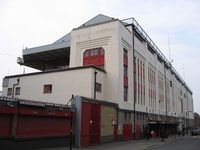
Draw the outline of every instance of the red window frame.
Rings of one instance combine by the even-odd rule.
[[[94,65],[101,68],[104,68],[104,60],[105,50],[101,47],[97,48],[91,49],[85,51],[83,55],[83,63],[84,67],[86,65]]]
[[[128,88],[126,87],[124,87],[124,101],[126,101],[127,103],[128,99]]]
[[[128,66],[128,52],[125,48],[124,51],[124,65]]]

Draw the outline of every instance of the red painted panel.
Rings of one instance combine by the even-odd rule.
[[[12,114],[16,113],[16,108],[14,107],[0,106],[0,114]]]
[[[140,123],[137,123],[136,128],[136,138],[137,140],[140,139],[141,126]]]
[[[89,57],[84,57],[83,65],[88,65],[89,63]]]
[[[113,141],[116,142],[117,142],[118,138],[117,125],[114,125],[113,128]]]
[[[91,112],[91,105],[88,103],[83,102],[82,104],[81,121],[81,147],[89,146],[90,144],[90,128]]]
[[[104,65],[104,55],[102,56],[100,56],[99,61],[99,65]]]
[[[12,119],[13,115],[9,114],[1,114],[0,117],[0,137],[4,137],[11,136],[12,128]]]
[[[66,118],[50,117],[29,116],[25,116],[21,115],[22,116],[18,116],[18,119],[16,133],[17,138],[21,138],[38,137],[56,136],[60,136],[69,135],[70,131],[70,119]]]
[[[128,57],[124,57],[124,65],[128,66]]]
[[[19,110],[19,114],[23,115],[38,116],[49,116],[64,117],[71,117],[71,113],[69,112],[53,112],[40,109],[34,108],[20,108]]]
[[[128,87],[128,77],[126,75],[124,78],[124,86],[127,87]]]
[[[122,139],[123,141],[132,140],[133,139],[132,130],[132,124],[123,124],[122,131]]]

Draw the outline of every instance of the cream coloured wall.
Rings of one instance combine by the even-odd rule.
[[[185,87],[175,78],[173,74],[171,74],[171,71],[166,69],[166,78],[168,81],[172,81],[174,86],[174,94],[175,96],[173,100],[172,93],[173,88],[171,87],[170,86],[170,91],[169,100],[170,98],[169,106],[168,115],[173,116],[183,116],[187,111],[191,111],[189,110],[192,109],[192,106],[191,106],[193,102],[192,100],[188,103],[188,107],[186,104],[186,101],[183,97],[179,96],[180,90],[181,89],[185,89]],[[148,64],[150,63],[152,65],[156,68],[156,84],[157,88],[156,103],[157,108],[159,106],[158,101],[158,81],[157,83],[158,77],[158,71],[160,71],[164,76],[164,63],[160,63],[157,59],[157,54],[153,54],[148,51],[147,47],[147,43],[143,41],[142,43],[135,35],[134,41],[135,55],[138,58],[140,58],[140,56],[144,57],[145,63]],[[147,110],[149,110],[148,87],[148,82],[146,82],[146,106]],[[164,98],[164,109],[160,109],[161,113],[159,113],[159,109],[157,109],[155,113],[157,113],[165,115],[166,111],[166,102]],[[184,99],[183,100],[184,113],[182,115],[181,112],[180,98]],[[141,106],[137,105],[136,106],[136,110],[140,111],[145,112],[145,111]],[[148,65],[146,65],[146,76],[147,78],[147,73]],[[192,117],[192,113],[188,116]],[[128,29],[131,31],[131,28]],[[164,88],[165,90],[165,86],[164,84]],[[188,94],[190,94],[189,91]],[[188,110],[186,110],[187,107]],[[164,95],[165,97],[165,92]],[[175,106],[172,105],[174,104]]]
[[[123,109],[133,110],[134,104],[133,86],[133,65],[133,51],[132,36],[131,32],[124,27],[121,23],[118,23],[119,31],[119,36],[118,40],[119,48],[118,52],[119,54],[119,70],[118,75],[119,73],[119,89],[118,89],[120,94],[119,95],[119,107]],[[128,52],[128,99],[126,103],[124,100],[124,50],[125,48]]]
[[[120,92],[119,93],[119,88],[120,84],[119,83],[121,79],[119,77],[119,60],[119,38],[118,34],[119,30],[119,22],[117,21],[107,23],[98,25],[79,29],[76,29],[71,32],[71,44],[70,63],[70,67],[81,66],[83,65],[83,54],[85,50],[95,48],[102,47],[105,51],[105,61],[104,68],[106,72],[106,74],[104,78],[104,88],[105,86],[104,93],[104,100],[107,100],[113,102],[118,103],[118,101],[121,97],[120,95],[122,91]]]
[[[3,96],[7,96],[7,88],[12,87],[15,82],[16,84],[17,78],[21,78],[18,86],[15,87],[21,87],[20,95],[16,97],[31,100],[41,101],[46,102],[51,102],[55,103],[66,104],[70,99],[72,95],[72,93],[75,97],[76,95],[88,97],[93,97],[94,90],[94,68],[87,68],[83,69],[78,69],[65,71],[46,73],[31,75],[12,77],[8,78],[9,82],[8,87],[4,87],[3,90]],[[98,70],[97,69],[98,74],[97,79],[98,82],[102,84],[102,93],[98,93],[97,96],[98,99],[104,99],[104,77],[102,77],[106,74],[102,72]],[[43,86],[46,84],[52,84],[52,93],[44,94],[43,91]]]

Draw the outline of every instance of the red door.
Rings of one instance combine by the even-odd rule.
[[[91,117],[90,119],[91,113],[91,105],[88,103],[84,103],[83,101],[82,106],[81,121],[81,147],[89,146],[90,144],[90,121]]]
[[[133,139],[132,130],[132,124],[123,124],[122,136],[122,140],[124,141],[131,140]]]
[[[81,122],[81,147],[83,147],[91,145],[95,145],[100,143],[100,105],[98,104],[94,104],[83,102],[82,105]]]
[[[95,145],[100,143],[100,105],[98,104],[91,104],[92,108],[91,106],[91,113],[90,128],[90,145]]]
[[[141,127],[140,123],[137,123],[136,128],[136,139],[139,140],[140,138]]]
[[[117,125],[113,125],[113,141],[116,142],[117,142],[118,137],[117,130]]]

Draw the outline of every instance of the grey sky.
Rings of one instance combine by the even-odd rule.
[[[112,17],[122,19],[134,17],[145,30],[165,55],[169,59],[168,44],[168,38],[170,38],[171,57],[173,60],[173,65],[179,73],[186,81],[193,92],[194,106],[195,111],[200,112],[200,100],[199,102],[200,92],[199,88],[200,82],[200,71],[199,67],[200,61],[200,1],[198,0],[98,0],[100,1],[94,0],[0,0],[0,64],[0,79],[7,75],[18,74],[23,73],[23,66],[19,66],[16,62],[16,58],[21,55],[23,46],[28,48],[52,43],[76,27],[82,24],[90,19],[100,13]],[[34,71],[26,67],[26,72]],[[0,90],[2,89],[0,85]]]

